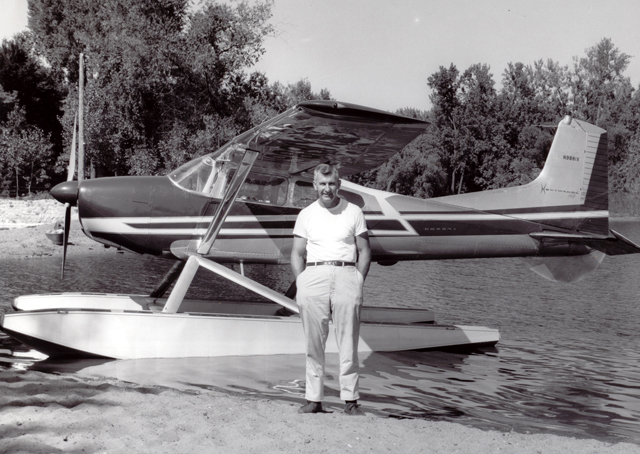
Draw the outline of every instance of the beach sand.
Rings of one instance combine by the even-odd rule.
[[[55,222],[64,220],[64,205],[52,199],[19,201],[12,199],[0,199],[0,259],[7,258],[28,258],[62,256],[62,247],[54,244],[45,235],[46,231],[53,229]],[[77,209],[72,207],[71,223],[67,256],[113,252],[114,248],[108,249],[84,235],[78,220]]]
[[[453,423],[406,419],[400,420],[373,416],[353,417],[342,414],[338,408],[331,414],[299,415],[297,405],[287,402],[248,397],[229,396],[210,391],[188,392],[156,387],[146,387],[108,380],[90,380],[69,376],[54,376],[36,372],[3,371],[0,376],[3,392],[0,398],[0,452],[12,453],[93,452],[119,453],[123,452],[185,453],[216,452],[233,453],[292,452],[315,453],[351,452],[356,453],[529,453],[533,454],[568,453],[640,453],[640,446],[627,443],[610,444],[588,439],[578,439],[542,434],[525,434],[484,431]]]
[[[342,414],[340,407],[331,408],[335,412],[328,414],[298,415],[298,404],[265,398],[234,396],[207,390],[197,392],[136,385],[115,380],[93,380],[69,374],[58,375],[12,369],[0,369],[0,453],[107,452],[199,453],[204,452],[239,453],[280,452],[325,453],[341,452],[364,453],[559,453],[640,453],[640,444],[622,443],[611,444],[595,440],[564,437],[548,434],[527,434],[481,430],[454,423],[414,419],[401,420],[376,416],[352,417]],[[43,234],[60,217],[58,212],[45,220],[51,225],[0,231],[0,258],[31,258],[61,254],[61,247],[53,245]],[[101,254],[110,252],[82,235],[78,225],[73,225],[69,254]],[[10,216],[14,223],[34,223],[26,214],[38,209],[14,201],[12,207],[4,207],[5,199],[0,206],[0,224]]]

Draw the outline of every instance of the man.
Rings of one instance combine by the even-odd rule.
[[[297,303],[299,307],[307,344],[306,363],[306,404],[299,411],[303,413],[323,413],[325,348],[329,327],[329,320],[333,319],[340,359],[340,396],[345,402],[345,413],[352,415],[363,415],[356,402],[359,398],[358,373],[359,365],[357,353],[364,280],[369,270],[371,254],[364,215],[359,207],[346,201],[338,196],[340,182],[337,169],[329,164],[320,164],[314,171],[314,187],[319,199],[301,211],[295,224],[291,263],[297,286]]]

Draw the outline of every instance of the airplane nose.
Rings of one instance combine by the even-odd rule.
[[[68,203],[72,206],[76,206],[78,197],[78,181],[66,181],[55,186],[50,192],[53,197],[57,200],[62,203]]]

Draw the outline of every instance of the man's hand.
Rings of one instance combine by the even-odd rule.
[[[295,279],[304,271],[305,267],[305,259],[307,239],[299,236],[294,236],[293,240],[293,244],[291,254],[291,265],[294,276]]]

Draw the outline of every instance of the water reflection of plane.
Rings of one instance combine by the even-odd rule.
[[[18,312],[5,315],[0,325],[4,332],[52,356],[78,355],[123,358],[288,354],[305,352],[293,289],[284,296],[219,263],[273,263],[286,263],[290,255],[293,225],[299,210],[315,199],[311,185],[313,168],[322,161],[339,165],[342,177],[377,167],[425,130],[425,122],[357,106],[333,102],[307,101],[234,139],[219,150],[190,162],[164,177],[117,177],[62,183],[51,192],[59,201],[77,206],[84,233],[106,245],[179,260],[150,296],[80,294],[40,295],[16,298],[14,307]],[[575,281],[596,268],[604,256],[640,252],[638,247],[608,227],[607,143],[605,130],[568,117],[559,124],[545,167],[537,180],[523,186],[425,200],[367,188],[344,181],[340,195],[363,208],[369,229],[373,261],[390,266],[398,261],[461,258],[522,257],[534,271],[556,281]],[[361,351],[393,351],[475,344],[494,344],[500,339],[496,329],[435,325],[430,311],[390,308],[363,309]],[[209,270],[266,298],[269,304],[188,301],[184,297],[198,268]],[[330,335],[328,352],[337,350]],[[168,298],[161,296],[176,282]]]
[[[97,359],[73,360],[44,360],[31,365],[28,370],[59,374],[72,374],[94,379],[116,378],[121,381],[146,386],[159,386],[191,391],[210,391],[234,394],[258,396],[299,403],[304,400],[304,355],[299,355],[249,356],[198,358],[154,358],[119,360]],[[361,355],[361,392],[367,403],[367,411],[387,416],[435,419],[452,419],[462,411],[454,409],[455,402],[446,403],[450,398],[438,390],[439,385],[463,376],[466,381],[472,381],[468,363],[474,363],[474,356],[496,353],[496,349],[491,346],[458,352],[449,351],[365,353]],[[329,354],[327,360],[326,399],[329,407],[342,405],[339,395],[339,363],[337,354]]]

